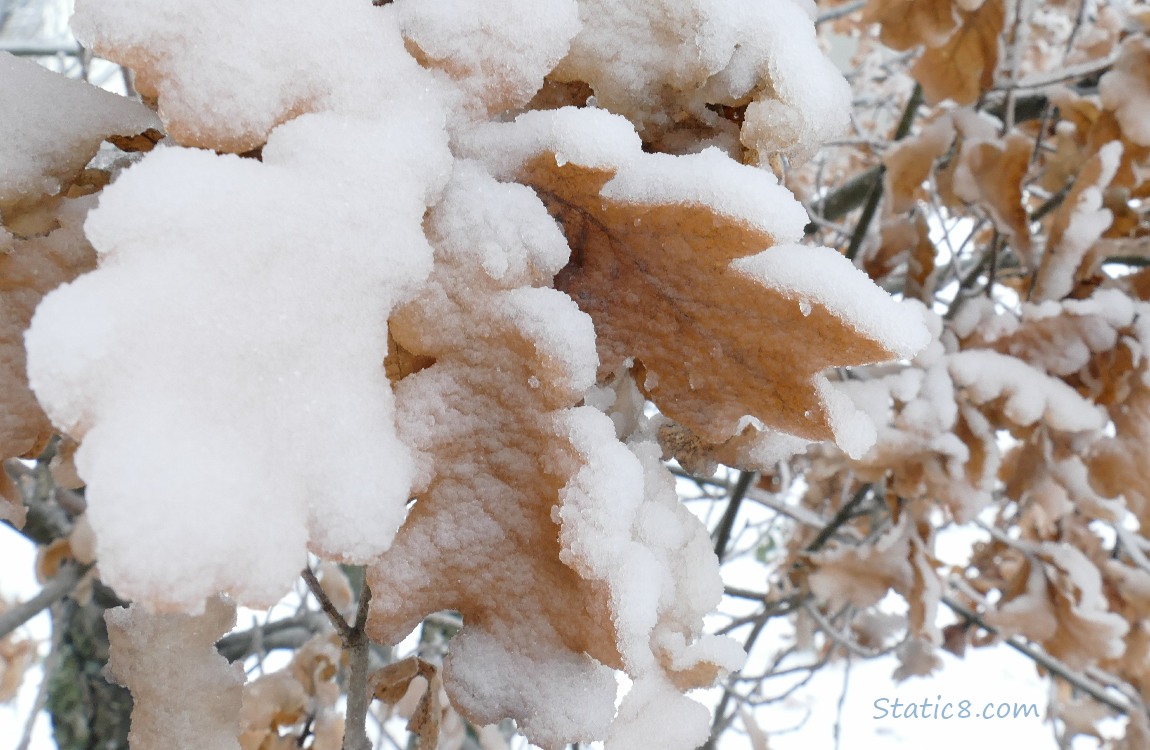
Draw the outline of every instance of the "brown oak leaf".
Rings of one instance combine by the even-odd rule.
[[[581,165],[566,153],[567,147],[555,142],[526,156],[515,175],[534,188],[565,231],[573,259],[555,280],[595,322],[602,380],[631,360],[645,371],[640,386],[665,414],[710,443],[720,444],[740,434],[748,416],[769,428],[811,440],[837,439],[851,454],[864,449],[871,438],[858,438],[855,411],[838,400],[822,370],[911,356],[929,338],[919,318],[898,305],[834,250],[786,244],[802,234],[786,213],[793,198],[764,173],[739,165],[715,149],[687,157],[639,153],[638,141],[616,156],[615,164]],[[771,205],[774,213],[750,210],[756,201]],[[658,183],[658,194],[644,194],[639,186]]]
[[[1003,29],[1005,17],[1005,5],[1003,0],[985,0],[978,9],[971,12],[960,11],[961,24],[943,45],[928,46],[910,72],[922,86],[925,99],[932,104],[949,98],[960,105],[972,105],[979,96],[993,85],[999,54],[999,37]]]
[[[990,215],[997,230],[1010,238],[1012,246],[1027,261],[1032,251],[1028,214],[1023,204],[1023,181],[1028,172],[1033,146],[1032,139],[1016,131],[1000,141],[965,141],[960,156],[954,184],[956,194],[964,200],[984,206]]]
[[[475,722],[489,724],[513,715],[533,742],[549,747],[606,735],[614,713],[614,667],[685,689],[706,685],[731,665],[731,649],[701,638],[702,615],[721,598],[721,586],[705,529],[675,500],[673,485],[646,478],[637,450],[618,442],[611,418],[591,406],[576,406],[595,379],[594,336],[590,319],[565,295],[546,286],[570,254],[562,236],[537,197],[523,186],[498,183],[477,166],[464,163],[426,223],[436,252],[436,267],[419,296],[394,314],[389,325],[398,346],[435,362],[402,378],[396,385],[398,430],[421,466],[414,506],[391,548],[368,570],[373,596],[368,627],[375,640],[398,642],[427,614],[446,609],[458,611],[465,621],[444,664],[444,683],[454,706]],[[667,591],[643,605],[622,610],[638,580],[647,591]],[[565,707],[567,690],[578,690],[586,712],[576,718]],[[654,517],[674,533],[644,538],[644,521]],[[657,446],[646,442],[646,459],[660,471]],[[594,467],[611,465],[609,486]]]
[[[954,0],[869,0],[863,10],[863,20],[868,23],[877,23],[881,25],[880,38],[884,45],[897,50],[906,50],[919,45],[936,46],[943,44],[952,35],[959,23]]]

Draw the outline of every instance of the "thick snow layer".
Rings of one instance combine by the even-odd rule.
[[[824,306],[835,315],[900,357],[909,358],[925,348],[932,339],[919,310],[892,298],[839,253],[829,248],[794,245],[778,245],[763,253],[734,261],[732,266],[766,286],[809,303],[816,302]]]
[[[575,0],[399,0],[395,4],[405,38],[417,47],[420,55],[432,66],[445,72],[466,93],[465,108],[478,115],[526,104],[542,85],[545,77],[565,54],[580,24]]]
[[[810,15],[793,0],[773,0],[751,3],[734,0],[583,0],[580,4],[582,28],[555,74],[561,79],[587,81],[594,91],[598,105],[629,118],[648,139],[675,127],[686,118],[707,122],[715,119],[706,104],[747,105],[742,141],[764,159],[778,153],[801,161],[809,157],[822,142],[839,134],[849,123],[850,92],[845,80],[819,49]]]
[[[180,143],[241,153],[261,145],[275,126],[305,112],[332,111],[370,117],[398,102],[438,109],[432,76],[406,52],[394,10],[355,0],[249,0],[245,2],[165,0],[79,0],[72,24],[78,39],[98,53],[134,69],[139,92],[158,99],[159,113],[169,134]]]
[[[1002,397],[1003,414],[1019,426],[1028,426],[1040,420],[1054,429],[1072,432],[1100,429],[1104,423],[1103,412],[1065,383],[1052,377],[1014,357],[987,350],[969,350],[950,355],[948,359],[948,368],[957,385],[964,387],[974,402],[979,405]]]
[[[0,213],[14,204],[58,193],[63,183],[82,170],[98,149],[101,141],[112,135],[133,135],[159,126],[159,119],[139,103],[49,71],[33,62],[0,51],[0,153]]]
[[[328,114],[302,116],[274,132],[260,162],[179,148],[158,148],[106,190],[85,228],[101,256],[100,268],[46,297],[26,334],[31,385],[55,424],[84,439],[76,463],[88,486],[89,515],[97,535],[102,573],[122,595],[168,606],[194,608],[215,591],[227,590],[245,603],[269,604],[280,597],[305,562],[305,544],[339,558],[362,561],[386,548],[402,518],[412,475],[411,458],[394,434],[392,397],[381,364],[386,354],[386,321],[392,306],[431,270],[431,250],[422,231],[423,212],[445,181],[449,169],[444,132],[420,114],[394,109],[385,120],[360,120]]]

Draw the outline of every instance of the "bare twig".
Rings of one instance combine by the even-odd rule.
[[[351,633],[352,629],[324,591],[321,584],[310,568],[305,568],[301,575],[313,595],[317,600],[333,626],[339,634],[345,648],[350,648]]]
[[[866,0],[854,0],[853,2],[845,3],[835,8],[825,11],[818,16],[815,21],[816,26],[847,16],[859,10],[866,4]]]
[[[370,589],[365,582],[361,590],[354,622],[350,626],[327,595],[311,568],[305,568],[300,574],[341,637],[344,648],[348,653],[348,677],[347,706],[345,720],[345,732],[342,750],[371,750],[372,744],[366,733],[366,721],[371,698],[368,692],[368,677],[371,642],[365,631],[366,622],[371,596]]]
[[[756,476],[756,472],[750,471],[741,471],[734,487],[731,492],[725,511],[715,532],[715,553],[721,563],[726,554],[734,524],[740,506]]]
[[[3,612],[0,616],[0,638],[4,637],[40,613],[68,595],[91,568],[91,564],[83,565],[66,564],[62,566],[58,574],[46,584],[36,596]]]

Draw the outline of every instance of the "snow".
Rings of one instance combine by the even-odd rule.
[[[988,350],[969,350],[950,355],[948,359],[948,368],[957,385],[964,387],[975,403],[981,404],[1003,397],[1003,410],[1007,417],[1020,426],[1027,426],[1041,420],[1054,429],[1072,432],[1101,429],[1105,421],[1102,411],[1081,396],[1064,382],[1051,377],[1016,358]]]
[[[425,102],[430,111],[441,105],[432,91],[434,80],[405,50],[395,10],[352,0],[331,0],[320,8],[309,0],[260,0],[239,4],[169,0],[79,0],[71,23],[78,39],[96,52],[134,68],[139,92],[159,99],[159,114],[169,135],[182,144],[240,152],[259,146],[276,126],[305,112],[332,111],[372,118],[392,104]]]
[[[110,135],[131,135],[160,126],[157,118],[139,103],[48,71],[33,62],[19,59],[6,52],[0,52],[0,117],[0,131],[5,135],[0,141],[0,214],[13,208],[17,203],[37,200],[43,196],[54,195],[84,167],[96,152],[101,142]]]
[[[706,124],[716,119],[705,107],[708,102],[735,105],[750,100],[742,133],[743,144],[758,152],[762,162],[777,153],[802,162],[823,142],[838,135],[849,123],[850,91],[844,79],[819,48],[808,11],[791,0],[749,3],[720,0],[583,0],[579,9],[583,26],[555,73],[558,80],[581,80],[591,84],[598,105],[629,118],[648,139],[674,128],[676,118],[693,117]]]
[[[570,42],[580,27],[576,0],[400,0],[394,4],[404,36],[432,66],[439,68],[465,92],[464,108],[476,116],[526,104],[542,85],[544,78],[567,52]]]
[[[243,603],[271,604],[281,596],[302,567],[307,542],[337,558],[362,561],[386,548],[403,516],[413,470],[409,456],[394,434],[392,397],[382,370],[389,310],[430,268],[431,250],[422,232],[423,209],[445,182],[448,164],[443,131],[430,127],[424,115],[396,108],[384,119],[369,121],[324,114],[305,115],[281,127],[265,147],[263,163],[180,148],[159,148],[105,190],[85,229],[101,256],[101,268],[47,296],[27,333],[30,383],[56,424],[85,438],[76,462],[86,482],[104,575],[122,594],[164,606],[191,608],[219,589],[230,591]]]
[[[710,147],[697,154],[686,155],[650,154],[622,165],[618,172],[602,189],[601,194],[605,199],[639,205],[699,205],[713,208],[717,213],[737,219],[782,241],[793,241],[800,238],[809,219],[801,204],[777,180],[771,173],[740,164],[718,149]]]
[[[894,299],[858,270],[848,259],[830,248],[782,244],[756,255],[735,260],[732,264],[735,269],[755,279],[767,287],[809,303],[817,303],[900,358],[911,358],[932,341],[919,308]]]

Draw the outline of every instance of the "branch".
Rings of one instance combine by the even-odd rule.
[[[863,210],[850,242],[846,255],[847,258],[853,261],[868,231],[882,194],[882,178],[885,172],[885,166],[880,165],[872,179]],[[923,91],[921,85],[916,82],[905,106],[893,137],[892,142],[900,141],[908,135],[919,107],[923,100]]]
[[[345,731],[342,750],[370,750],[373,746],[366,732],[366,721],[371,698],[368,691],[368,673],[371,641],[366,634],[365,629],[371,595],[370,589],[365,582],[361,590],[354,622],[349,625],[329,598],[311,569],[306,567],[301,574],[305,582],[340,635],[344,648],[348,653],[348,667],[349,671],[345,723]]]
[[[717,557],[721,563],[725,557],[736,517],[740,506],[756,476],[756,472],[750,471],[741,471],[731,494],[726,508],[715,533],[716,539],[714,549]]]
[[[1089,695],[1095,700],[1122,714],[1127,714],[1132,710],[1130,706],[1106,693],[1104,689],[1055,658],[1032,646],[1013,637],[1002,639],[1005,644],[1028,657],[1054,675],[1064,680],[1072,686]],[[948,595],[943,595],[941,601],[966,620],[968,624],[972,623],[992,634],[999,634],[999,630],[986,623],[980,615],[968,609]]]
[[[35,597],[0,613],[0,638],[4,637],[70,593],[88,571],[92,568],[91,564],[80,565],[66,564],[55,577],[48,582]]]
[[[318,633],[329,618],[323,613],[310,611],[299,615],[256,626],[247,630],[230,634],[219,640],[216,644],[217,651],[231,663],[247,657],[258,647],[264,650],[297,649]]]

